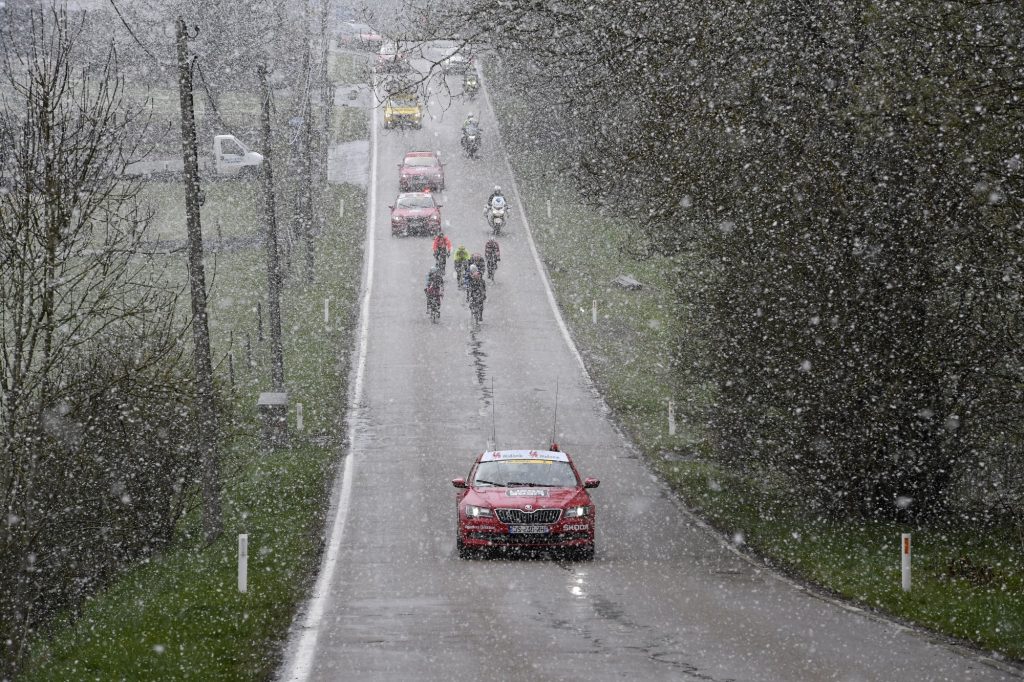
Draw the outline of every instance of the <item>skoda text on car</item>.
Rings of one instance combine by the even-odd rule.
[[[570,457],[565,452],[540,450],[502,450],[484,452],[475,461],[467,479],[457,478],[451,482],[457,489],[457,547],[460,557],[467,558],[476,551],[500,549],[526,551],[563,550],[585,560],[593,558],[595,537],[595,507],[586,489],[598,487],[599,481],[591,478],[581,479]]]
[[[426,151],[412,151],[406,153],[402,163],[398,164],[399,168],[399,190],[403,192],[416,191],[443,191],[445,187],[445,179],[443,166],[434,152]]]
[[[391,229],[393,235],[401,235],[422,234],[437,235],[441,230],[441,206],[430,192],[408,192],[399,194],[394,205],[390,205],[391,213]]]

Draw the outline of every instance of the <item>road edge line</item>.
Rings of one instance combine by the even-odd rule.
[[[971,643],[948,636],[918,624],[898,619],[893,615],[882,613],[848,602],[831,594],[822,586],[787,575],[778,568],[766,564],[759,556],[749,554],[732,543],[726,534],[715,529],[710,523],[690,509],[672,488],[663,480],[658,483],[666,491],[679,510],[721,546],[759,571],[766,572],[773,578],[805,594],[855,615],[895,628],[909,631],[920,637],[938,639],[937,643],[959,655],[1005,673],[1020,676],[1023,671],[1014,662],[994,657],[991,653],[976,649]],[[559,309],[547,272],[535,243],[522,202],[515,175],[501,137],[500,128],[496,125],[496,135],[515,196],[516,204],[522,218],[530,248],[547,294],[548,301],[566,343],[580,365],[585,381],[609,417],[609,423],[627,449],[636,451],[635,446],[616,420],[613,413],[592,378]],[[488,91],[482,69],[477,69],[482,92],[492,115],[497,122],[497,115]]]
[[[377,129],[375,117],[370,115],[370,155],[363,277],[363,294],[360,306],[358,347],[353,380],[348,398],[347,413],[348,430],[347,434],[348,446],[344,464],[334,484],[335,492],[331,496],[338,501],[332,504],[332,520],[328,533],[327,546],[303,623],[300,638],[284,679],[293,682],[304,682],[310,675],[316,651],[320,625],[325,609],[330,586],[334,579],[350,503],[354,468],[354,444],[358,421],[357,414],[362,397],[368,339],[370,301],[372,290],[375,250],[373,236],[376,221],[377,189],[376,177],[377,161]]]
[[[602,401],[602,406],[607,410],[602,397],[596,392],[596,388],[588,369],[563,318],[552,288],[547,270],[539,254],[521,197],[516,177],[504,145],[500,130],[500,121],[495,127],[497,140],[512,187],[517,208],[522,219],[530,249],[541,280],[543,282],[547,299],[564,340],[579,366],[586,384]],[[481,82],[481,90],[489,110],[497,123],[498,118],[488,91],[484,75],[478,71],[478,77]]]

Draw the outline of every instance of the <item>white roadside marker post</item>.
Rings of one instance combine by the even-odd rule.
[[[552,216],[551,201],[552,200],[548,199],[546,201],[546,205],[547,219],[551,219]]]
[[[668,402],[668,432],[670,436],[676,435],[676,422],[674,408],[674,401],[670,399]]]
[[[343,218],[344,217],[345,209],[345,202],[344,198],[340,198],[342,199],[339,199],[339,218]]]
[[[901,536],[901,558],[902,580],[902,590],[909,593],[911,589],[911,534],[904,532]]]
[[[296,427],[297,431],[304,431],[304,426],[303,407],[302,403],[296,403]]]
[[[597,309],[597,302],[595,298],[592,305],[592,323],[596,325],[598,317],[597,319],[598,314]]]
[[[241,593],[247,593],[247,574],[248,552],[248,534],[238,534],[238,591]]]
[[[324,318],[324,324],[327,325],[329,324],[330,314],[330,299],[325,297],[324,302],[323,314]]]

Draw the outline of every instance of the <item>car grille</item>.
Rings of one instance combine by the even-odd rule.
[[[520,509],[496,509],[495,511],[499,520],[504,523],[508,524],[512,523],[517,524],[549,524],[557,522],[561,514],[561,509],[541,509],[530,512]]]
[[[426,229],[427,223],[426,219],[420,218],[416,218],[412,219],[409,219],[407,224],[409,229],[414,230],[421,230]]]
[[[558,546],[573,542],[587,541],[591,539],[588,533],[582,532],[576,532],[556,534],[517,534],[513,535],[488,532],[471,532],[467,534],[467,539],[485,541],[491,545],[499,547],[506,546],[526,546],[533,547]]]

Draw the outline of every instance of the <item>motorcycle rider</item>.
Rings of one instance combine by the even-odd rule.
[[[479,88],[479,83],[475,73],[468,73],[464,75],[463,84],[463,91],[471,97],[475,95]]]
[[[486,298],[486,285],[483,277],[476,265],[471,265],[468,289],[468,298],[470,303],[471,311],[475,306],[479,306],[481,312],[479,318],[482,322],[482,312],[483,304]]]
[[[504,201],[504,196],[501,189],[499,185],[495,185],[491,194],[487,200],[486,206],[489,211],[491,207],[494,198],[500,196]]]
[[[463,148],[467,150],[471,155],[476,152],[470,149],[469,136],[474,134],[477,138],[476,143],[478,148],[480,141],[479,141],[481,130],[479,123],[470,112],[462,128],[462,136],[460,142]]]
[[[432,245],[432,249],[436,264],[442,275],[445,273],[447,259],[452,247],[452,242],[443,232],[439,232],[435,238]]]
[[[466,272],[470,263],[470,253],[466,247],[460,244],[455,250],[453,257],[456,279],[460,289],[464,286],[464,280]]]
[[[484,252],[488,276],[493,282],[498,263],[501,259],[499,242],[495,239],[491,238],[486,243]]]

